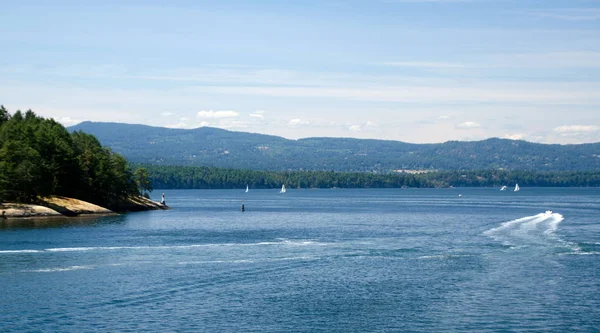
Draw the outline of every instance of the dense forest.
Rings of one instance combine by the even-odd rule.
[[[194,189],[243,188],[247,185],[253,188],[277,188],[284,184],[289,188],[390,188],[413,187],[475,187],[508,185],[513,187],[516,182],[523,186],[564,187],[572,186],[583,187],[595,187],[600,186],[600,172],[545,172],[496,170],[432,172],[419,174],[397,173],[388,173],[384,174],[319,171],[304,171],[280,172],[214,168],[208,167],[163,166],[145,165],[144,168],[148,170],[150,181],[153,188]]]
[[[80,131],[70,132],[54,120],[40,117],[30,110],[25,112],[17,111],[11,115],[6,108],[0,105],[0,201],[35,202],[41,197],[49,195],[59,195],[76,198],[110,208],[128,196],[151,190],[146,171],[142,169],[133,172],[123,157],[102,146],[94,136]]]
[[[310,138],[291,140],[280,137],[260,134],[229,131],[216,128],[178,129],[154,127],[142,125],[110,123],[84,122],[70,128],[95,135],[102,144],[121,154],[132,163],[163,165],[208,166],[223,168],[280,171],[299,171],[303,170],[322,171],[373,172],[385,173],[397,170],[417,170],[438,171],[495,169],[545,171],[588,171],[600,169],[600,143],[570,145],[542,144],[524,141],[493,138],[487,140],[466,142],[459,141],[431,144],[415,144],[396,141],[343,138]]]

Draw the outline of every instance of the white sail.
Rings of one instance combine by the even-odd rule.
[[[500,191],[504,191],[507,190],[507,186],[502,186],[500,189]]]
[[[280,193],[286,193],[286,190],[285,185],[282,185],[282,187],[280,191]]]
[[[248,186],[247,184],[245,192],[247,193],[249,190]]]
[[[514,192],[515,190],[515,192],[520,190],[518,183],[515,185]]]

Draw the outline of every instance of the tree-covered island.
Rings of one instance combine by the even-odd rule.
[[[152,189],[148,181],[147,173],[144,169],[133,171],[123,157],[102,146],[94,136],[79,131],[71,133],[63,126],[54,120],[40,117],[30,110],[25,112],[17,111],[11,115],[4,106],[0,106],[0,202],[25,203],[46,206],[57,206],[56,200],[50,197],[74,198],[116,211],[139,210],[158,208],[149,200],[145,200],[142,196]]]

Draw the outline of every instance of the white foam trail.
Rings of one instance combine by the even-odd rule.
[[[484,232],[484,234],[488,236],[503,230],[509,229],[513,226],[516,225],[536,219],[539,215],[543,215],[542,214],[538,214],[538,215],[526,217],[521,218],[505,222],[500,225],[500,227],[490,229]]]
[[[250,243],[220,243],[202,244],[180,245],[139,246],[123,246],[101,247],[77,247],[55,248],[49,248],[42,250],[23,249],[21,250],[0,250],[0,254],[23,253],[63,252],[76,252],[99,251],[124,250],[138,250],[142,249],[151,250],[188,249],[202,247],[222,247],[245,246],[302,246],[315,245],[320,246],[327,245],[327,243],[322,243],[309,240],[295,240],[281,239],[277,241],[273,241]]]
[[[227,264],[232,263],[245,263],[268,262],[288,261],[303,260],[314,260],[315,258],[311,256],[301,256],[297,257],[291,257],[273,258],[269,258],[257,260],[253,259],[242,259],[222,260],[200,261],[186,261],[178,262],[179,265],[204,264],[219,264],[223,263]]]
[[[178,262],[179,265],[184,265],[203,264],[219,264],[223,263],[227,264],[232,263],[253,263],[256,261],[249,259],[234,259],[232,260],[222,260],[202,261],[188,261]]]
[[[259,242],[257,243],[230,243],[218,244],[214,244],[212,245],[221,246],[253,246],[272,245],[279,245],[283,243],[281,242]]]
[[[50,252],[79,252],[92,251],[115,250],[119,250],[138,249],[161,248],[165,248],[162,246],[153,247],[145,246],[121,246],[117,247],[83,247],[61,248],[48,248],[43,251]]]
[[[27,270],[22,272],[58,272],[69,271],[87,269],[92,269],[95,267],[93,266],[69,266],[71,267],[57,268],[51,268],[32,270]]]
[[[559,255],[600,255],[600,252],[596,251],[588,252],[583,252],[576,251],[572,252],[562,253]]]
[[[298,257],[286,257],[269,259],[268,261],[286,261],[303,260],[315,260],[316,258],[312,256],[300,256]]]
[[[53,248],[45,249],[45,251],[50,252],[73,252],[88,251],[95,250],[106,249],[108,248],[90,247],[75,247],[73,248]]]
[[[487,230],[482,234],[489,236],[498,241],[503,241],[505,245],[513,245],[535,244],[546,243],[550,237],[559,241],[555,236],[555,233],[559,225],[564,219],[563,215],[556,213],[546,212],[505,222],[498,227]]]
[[[2,254],[7,253],[5,254],[12,253],[33,253],[44,252],[40,250],[0,250],[0,254]]]
[[[545,214],[538,214],[533,217],[536,217],[520,224],[519,228],[522,233],[528,233],[533,230],[537,229],[537,226],[548,219],[548,216]]]
[[[317,245],[320,246],[327,245],[326,243],[314,242],[316,241],[308,240],[305,241],[301,240],[297,240],[293,241],[289,240],[282,240],[282,243],[286,245],[299,246]]]
[[[440,254],[438,255],[426,255],[417,257],[416,259],[446,259],[464,257],[472,257],[477,255],[467,254]]]
[[[551,213],[551,219],[548,225],[547,231],[546,229],[545,234],[555,234],[556,230],[558,229],[558,225],[564,220],[564,218],[561,214],[557,213],[553,213],[552,215]]]

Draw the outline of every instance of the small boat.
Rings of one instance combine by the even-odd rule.
[[[279,193],[286,193],[286,190],[285,185],[282,185],[282,187]]]
[[[248,184],[246,187],[245,193],[247,193],[249,190]]]
[[[500,191],[506,191],[507,190],[507,186],[502,186],[500,189]]]
[[[545,213],[545,215],[552,215],[553,214],[552,210],[546,210]]]
[[[519,187],[518,183],[515,185],[514,192],[519,191],[520,191],[520,187]]]

